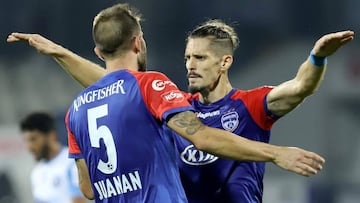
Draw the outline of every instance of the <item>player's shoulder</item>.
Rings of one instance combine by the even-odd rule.
[[[239,89],[235,89],[235,91],[231,98],[236,99],[238,99],[247,97],[251,96],[249,97],[259,94],[266,94],[271,91],[274,87],[275,86],[262,86],[254,88],[245,90]]]
[[[142,77],[151,78],[167,78],[167,76],[163,73],[156,71],[146,71],[144,72],[140,71],[136,71],[128,70],[128,72],[138,78],[144,78]]]
[[[160,72],[156,71],[148,71],[144,72],[134,71],[129,71],[130,73],[134,75],[141,87],[147,86],[151,86],[153,90],[159,91],[163,90],[166,86],[175,86],[176,88],[176,84],[171,81],[166,75]]]
[[[247,92],[251,93],[254,92],[258,92],[269,91],[273,89],[275,87],[273,86],[264,85],[264,86],[257,87],[252,89],[247,90]]]

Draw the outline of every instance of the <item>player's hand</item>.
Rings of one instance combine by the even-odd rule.
[[[308,176],[317,174],[318,171],[322,170],[322,166],[325,162],[324,158],[323,158],[315,153],[311,152],[295,147],[281,147],[277,153],[274,163],[280,167],[286,170],[288,170],[304,176]]]
[[[325,57],[329,56],[342,46],[346,44],[354,39],[354,32],[352,31],[342,31],[340,32],[332,33],[325,35],[318,40],[315,44],[313,48],[313,54],[316,56],[321,57]]]
[[[57,44],[53,42],[38,34],[15,33],[11,33],[7,38],[7,42],[11,43],[14,42],[19,42],[21,41],[28,42],[30,46],[34,47],[37,51],[41,53],[46,55],[57,56],[61,55],[64,48]]]

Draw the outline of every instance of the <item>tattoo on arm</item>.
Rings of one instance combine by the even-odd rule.
[[[198,119],[195,117],[193,112],[189,111],[184,111],[186,112],[182,112],[175,115],[171,118],[172,122],[178,127],[183,128],[185,128],[185,130],[188,135],[192,135],[199,131],[199,130],[203,130],[205,127],[203,123]]]

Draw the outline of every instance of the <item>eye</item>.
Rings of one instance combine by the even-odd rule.
[[[190,58],[189,54],[188,56],[187,54],[184,58],[185,64]]]
[[[194,55],[195,59],[200,60],[205,60],[205,56],[199,55],[195,55],[195,57]]]

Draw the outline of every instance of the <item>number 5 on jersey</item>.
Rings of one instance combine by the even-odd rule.
[[[98,126],[97,119],[104,117],[108,115],[108,103],[100,106],[88,109],[87,111],[88,125],[89,134],[91,146],[96,148],[100,148],[100,139],[102,138],[104,143],[106,147],[106,152],[108,159],[107,163],[100,159],[97,166],[98,170],[105,174],[110,174],[115,172],[117,167],[117,155],[113,137],[111,131],[106,125],[102,125]]]

